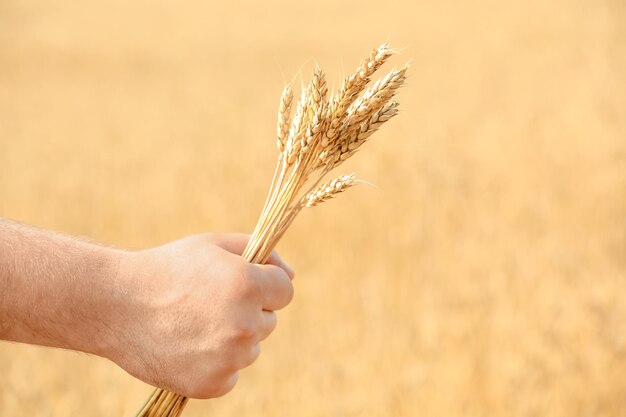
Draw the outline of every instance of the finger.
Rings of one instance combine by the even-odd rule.
[[[274,265],[283,269],[288,275],[291,280],[295,277],[295,273],[293,269],[280,257],[276,251],[272,251],[269,257],[265,263],[267,264]]]
[[[216,245],[227,251],[237,255],[241,255],[245,249],[251,236],[247,234],[239,233],[229,233],[227,234],[221,234],[216,237]]]
[[[216,244],[223,249],[237,255],[241,255],[245,249],[251,237],[249,234],[237,233],[220,234],[214,239],[217,239]],[[285,270],[285,271],[292,280],[295,275],[294,270],[285,262],[281,258],[276,251],[272,251],[268,259],[266,260],[265,264],[269,264],[277,266]]]
[[[241,365],[241,369],[245,368],[253,364],[259,356],[260,354],[260,345],[261,344],[257,343],[249,350],[245,359]]]
[[[254,265],[255,272],[254,278],[259,284],[260,290],[262,309],[272,311],[281,309],[288,305],[293,297],[293,286],[289,277],[283,269],[273,265]]]
[[[259,333],[259,341],[263,341],[273,332],[276,327],[277,323],[277,314],[273,311],[269,311],[263,310],[261,313],[261,323]]]
[[[232,374],[220,388],[216,395],[217,397],[225,395],[233,389],[237,383],[239,379],[239,372],[234,372],[236,373]]]
[[[200,388],[187,393],[188,397],[202,399],[216,398],[224,395],[231,391],[235,386],[239,378],[239,371],[235,371],[225,374],[206,379],[204,386],[200,387]]]

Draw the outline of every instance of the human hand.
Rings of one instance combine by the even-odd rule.
[[[250,236],[238,234],[205,234],[188,237],[150,250],[122,253],[116,285],[117,301],[104,315],[105,327],[111,330],[115,340],[100,354],[112,360],[132,375],[150,384],[193,398],[208,398],[221,396],[230,391],[237,382],[239,370],[253,363],[260,353],[259,343],[273,331],[276,325],[275,311],[285,307],[293,298],[293,271],[274,252],[266,265],[252,265],[240,257]]]

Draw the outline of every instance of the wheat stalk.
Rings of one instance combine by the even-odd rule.
[[[279,154],[274,176],[260,218],[242,255],[248,262],[264,264],[277,243],[302,209],[306,207],[313,207],[334,197],[355,184],[354,174],[340,176],[319,186],[329,172],[351,156],[385,123],[398,113],[398,103],[392,100],[406,78],[407,67],[391,71],[365,91],[374,72],[378,70],[393,53],[389,45],[384,44],[373,50],[361,63],[355,72],[346,78],[336,93],[329,99],[325,74],[318,67],[314,72],[311,82],[303,88],[292,119],[293,92],[290,85],[286,85],[282,92],[279,106],[277,128],[277,146]],[[177,417],[182,413],[188,398],[157,388],[136,417]]]

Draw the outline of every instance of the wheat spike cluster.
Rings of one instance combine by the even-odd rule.
[[[295,102],[291,85],[284,86],[280,99],[277,128],[277,140],[278,156],[274,177],[261,215],[242,256],[249,262],[261,264],[265,263],[278,242],[303,208],[316,206],[343,192],[355,184],[355,175],[342,175],[329,181],[322,183],[327,174],[357,152],[382,125],[398,114],[399,103],[393,99],[405,82],[408,65],[398,69],[393,69],[382,78],[370,85],[372,76],[388,59],[394,52],[386,42],[372,51],[360,64],[356,71],[345,79],[335,93],[329,94],[325,74],[319,68],[315,69],[312,80],[302,88],[299,100]],[[136,417],[178,417],[189,400],[185,397],[157,387]]]

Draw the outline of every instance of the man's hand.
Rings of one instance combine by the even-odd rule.
[[[126,252],[104,247],[70,237],[17,224],[0,219],[0,340],[4,340],[77,350],[109,358],[131,374],[149,383],[189,397],[206,398],[223,395],[235,386],[239,370],[251,364],[259,354],[259,342],[268,336],[277,324],[274,311],[286,307],[293,295],[292,270],[274,253],[266,265],[251,265],[240,256],[248,240],[248,236],[232,234],[206,234],[189,237],[157,248],[135,252]]]
[[[290,280],[293,276],[291,269],[274,253],[266,266],[247,263],[240,255],[250,237],[244,235],[228,234],[216,235],[208,234],[189,237],[154,249],[122,255],[117,283],[127,289],[128,299],[122,311],[115,311],[109,325],[120,338],[105,354],[131,374],[149,383],[189,397],[202,398],[217,397],[229,392],[237,382],[238,371],[254,362],[260,352],[259,342],[266,338],[276,327],[276,315],[274,311],[284,307],[292,300],[293,288]]]

